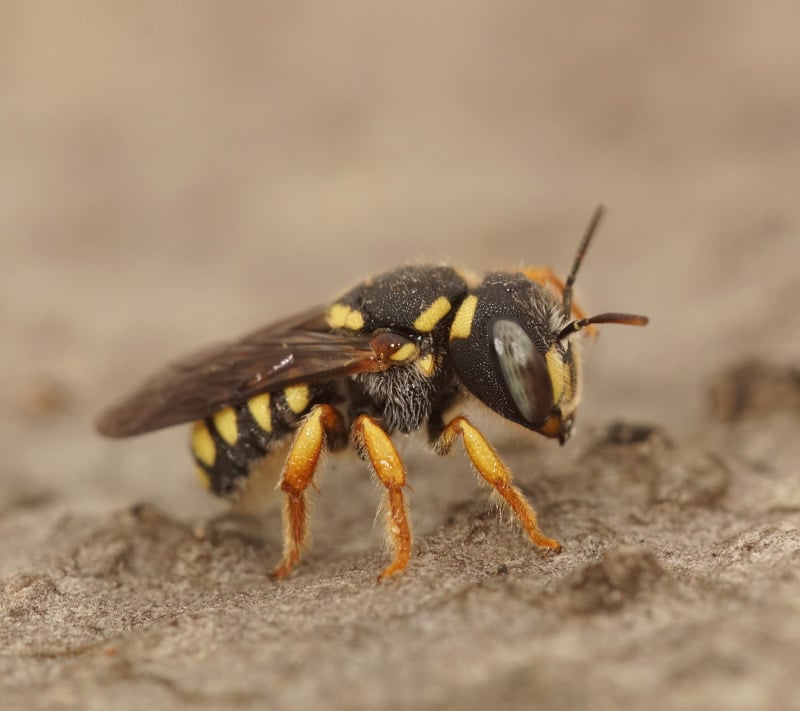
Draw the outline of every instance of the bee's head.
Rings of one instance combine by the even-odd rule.
[[[569,436],[574,411],[578,401],[579,363],[576,346],[570,339],[558,337],[570,322],[560,304],[549,290],[519,273],[488,273],[479,286],[473,289],[458,309],[451,328],[449,350],[454,367],[463,385],[483,403],[505,418],[564,442]]]
[[[579,398],[580,366],[577,344],[569,337],[591,324],[612,323],[643,325],[647,323],[647,317],[607,312],[590,318],[572,319],[571,293],[577,271],[601,214],[599,209],[580,246],[561,296],[522,273],[495,272],[487,274],[479,285],[471,290],[456,312],[451,328],[449,350],[454,367],[463,385],[483,403],[505,418],[565,443],[570,435]]]

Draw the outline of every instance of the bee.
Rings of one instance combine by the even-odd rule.
[[[308,540],[307,494],[322,454],[352,444],[385,489],[383,505],[392,559],[379,575],[382,580],[407,569],[413,544],[405,500],[406,470],[391,437],[425,428],[433,450],[441,456],[450,452],[459,436],[475,470],[509,506],[535,546],[558,552],[562,546],[541,531],[534,508],[512,481],[511,473],[481,431],[464,415],[447,416],[472,397],[504,419],[564,444],[570,437],[580,397],[581,371],[576,334],[602,324],[646,325],[647,316],[607,312],[589,317],[573,302],[573,285],[603,212],[598,207],[580,243],[567,278],[562,282],[549,267],[489,272],[476,280],[449,266],[404,266],[365,280],[323,308],[314,309],[253,332],[238,341],[207,350],[165,367],[132,395],[100,416],[96,428],[108,437],[128,437],[183,423],[192,423],[191,450],[201,481],[215,495],[234,499],[242,493],[254,467],[286,440],[290,442],[279,485],[284,497],[282,558],[272,574],[281,579],[293,570]]]

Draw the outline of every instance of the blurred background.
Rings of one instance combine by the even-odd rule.
[[[126,446],[97,439],[89,425],[96,412],[170,358],[328,299],[367,274],[408,262],[448,260],[475,270],[543,263],[564,272],[596,204],[610,208],[578,281],[580,302],[587,311],[622,310],[649,314],[653,323],[645,330],[608,327],[588,349],[582,424],[615,418],[653,422],[688,437],[703,417],[704,382],[709,373],[748,354],[796,362],[799,341],[800,173],[799,6],[794,2],[615,2],[611,3],[477,2],[110,2],[75,0],[70,3],[3,2],[0,12],[0,374],[2,464],[9,473],[6,507],[60,493],[101,509],[141,498],[202,508],[202,494],[174,472],[188,470],[182,430]]]

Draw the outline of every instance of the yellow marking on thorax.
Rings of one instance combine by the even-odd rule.
[[[359,330],[363,328],[364,324],[364,319],[362,314],[358,311],[344,304],[335,304],[328,309],[327,318],[327,322],[330,327],[337,329],[342,328],[350,330]]]
[[[458,338],[465,339],[470,336],[472,324],[478,302],[478,297],[474,295],[469,295],[464,300],[459,307],[454,318],[450,331],[450,340]]]
[[[236,413],[232,407],[227,407],[214,414],[213,419],[214,425],[217,431],[224,441],[232,446],[235,445],[238,439],[238,431]]]
[[[398,362],[406,361],[414,357],[418,352],[418,347],[413,343],[407,343],[390,356],[391,360]]]
[[[196,464],[195,469],[196,475],[200,483],[206,490],[210,490],[211,486],[211,480],[209,474],[200,466]]]
[[[433,355],[429,353],[421,358],[416,362],[417,367],[422,374],[427,377],[431,376],[433,372],[435,367],[435,363]]]
[[[191,444],[192,451],[196,458],[209,467],[213,467],[216,457],[216,448],[212,436],[207,427],[204,421],[199,421],[194,424],[192,433]]]
[[[553,387],[554,399],[554,403],[559,404],[564,397],[568,402],[572,396],[572,374],[570,366],[565,363],[554,344],[545,354],[546,363]]]
[[[353,330],[361,330],[364,326],[364,319],[362,314],[358,311],[352,310],[346,319],[344,325],[346,329]]]
[[[444,296],[440,296],[416,319],[413,325],[415,330],[423,333],[427,333],[432,331],[443,317],[451,310],[452,306],[449,300]]]
[[[291,411],[296,414],[300,414],[307,408],[310,398],[310,393],[307,385],[302,384],[293,386],[285,388],[283,392],[287,403]]]
[[[248,400],[247,405],[249,412],[259,427],[264,431],[269,433],[272,429],[270,402],[270,393],[263,393]]]

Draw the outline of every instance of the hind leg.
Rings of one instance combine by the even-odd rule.
[[[312,408],[298,429],[288,455],[279,487],[285,494],[283,514],[284,540],[283,554],[280,562],[273,572],[274,577],[282,578],[288,575],[298,560],[308,538],[306,490],[311,483],[321,455],[328,445],[328,439],[332,436],[343,432],[344,427],[341,415],[331,405],[319,404]]]

